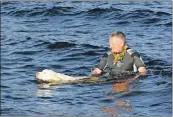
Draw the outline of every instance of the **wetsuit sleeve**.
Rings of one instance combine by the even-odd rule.
[[[107,63],[107,59],[108,55],[107,52],[101,59],[99,64],[98,67],[100,70],[103,70]]]
[[[134,63],[137,68],[141,67],[145,67],[145,65],[139,53],[136,52],[131,55],[133,57]]]

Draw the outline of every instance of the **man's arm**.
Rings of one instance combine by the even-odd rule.
[[[136,66],[138,71],[141,75],[145,75],[147,72],[145,65],[140,55],[136,52],[132,54],[132,55],[134,62],[135,66]]]
[[[101,75],[101,74],[106,66],[107,62],[108,53],[106,53],[101,59],[97,68],[96,68],[92,71],[92,75],[97,76]]]
[[[105,67],[106,67],[108,54],[106,52],[105,56],[104,54],[100,61],[98,67],[99,69],[103,71]]]

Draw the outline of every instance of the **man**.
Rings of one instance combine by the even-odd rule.
[[[96,68],[92,71],[92,75],[95,76],[101,76],[105,69],[109,69],[106,71],[109,72],[109,75],[114,76],[115,76],[118,74],[129,71],[139,72],[141,74],[145,74],[147,71],[145,67],[144,63],[142,60],[142,59],[138,53],[133,50],[129,48],[128,47],[126,43],[126,36],[121,32],[115,32],[111,34],[109,38],[109,42],[111,51],[105,54],[100,61],[100,62],[97,68]]]

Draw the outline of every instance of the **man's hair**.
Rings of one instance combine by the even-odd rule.
[[[115,32],[113,32],[110,36],[110,38],[115,36],[119,37],[125,41],[126,43],[126,37],[124,33],[119,31]]]

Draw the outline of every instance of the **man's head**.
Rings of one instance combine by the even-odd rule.
[[[113,53],[119,53],[123,51],[124,49],[124,47],[126,43],[126,36],[121,32],[115,32],[111,34],[109,38],[109,42],[111,50]]]

